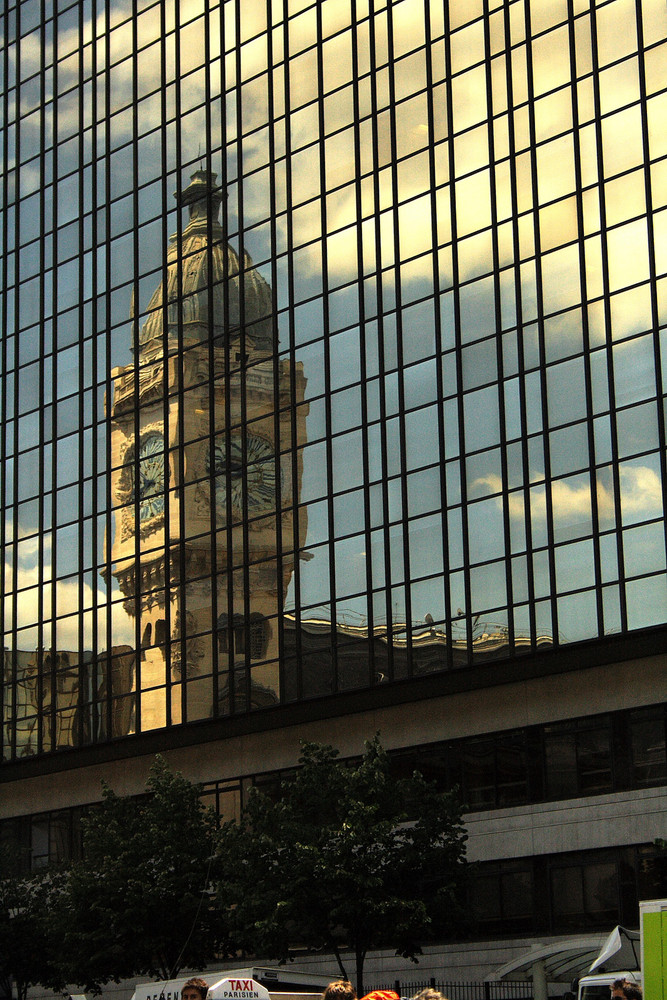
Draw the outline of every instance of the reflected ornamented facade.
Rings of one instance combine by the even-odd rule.
[[[80,659],[76,651],[20,651],[13,655],[5,651],[3,658],[3,677],[12,679],[16,692],[15,753],[17,757],[28,757],[38,753],[44,745],[59,750],[84,744],[125,736],[135,731],[136,696],[135,692],[136,654],[131,646],[119,646],[96,660],[89,651]]]
[[[297,501],[302,469],[290,456],[305,445],[307,406],[303,405],[305,381],[301,365],[277,359],[277,335],[271,291],[246,254],[242,263],[224,239],[218,216],[222,196],[213,176],[199,169],[178,201],[190,211],[186,226],[170,241],[166,278],[150,299],[147,318],[137,333],[134,364],[113,371],[113,401],[111,407],[112,494],[117,501],[112,528],[112,572],[140,638],[141,658],[136,680],[141,693],[142,729],[152,729],[183,721],[183,708],[189,720],[276,704],[279,698],[278,628],[297,553],[306,539],[307,513],[301,515],[295,537],[293,491]]]
[[[132,703],[130,734],[301,699],[308,690],[344,691],[347,622],[362,623],[366,651],[352,673],[360,689],[433,670],[473,669],[486,657],[475,622],[493,621],[493,654],[511,665],[524,654],[663,627],[667,619],[663,381],[666,198],[662,58],[667,26],[658,0],[632,10],[621,0],[566,11],[557,3],[468,4],[403,0],[349,13],[300,1],[281,12],[252,1],[237,24],[234,4],[167,6],[113,3],[96,18],[74,4],[37,22],[29,0],[6,11],[5,166],[3,353],[4,644],[11,664],[52,649],[100,663],[117,648],[137,650],[132,684],[110,692],[110,705]],[[324,685],[310,673],[305,636],[313,621],[330,623],[332,667]],[[20,751],[16,665],[5,676],[4,716],[8,758]],[[80,75],[98,102],[91,120],[78,102]],[[438,656],[421,656],[437,632]],[[58,68],[57,104],[46,96]]]

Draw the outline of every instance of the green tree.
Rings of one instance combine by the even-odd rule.
[[[240,825],[226,824],[221,835],[226,897],[233,906],[228,912],[231,934],[250,951],[286,961],[296,945],[333,952],[343,978],[349,978],[343,955],[348,949],[353,952],[358,995],[363,994],[363,967],[369,949],[392,946],[401,955],[416,961],[424,941],[452,933],[461,917],[462,882],[465,869],[465,837],[456,793],[441,793],[418,773],[398,781],[392,777],[388,758],[377,737],[367,745],[363,760],[352,767],[336,759],[339,752],[330,746],[304,744],[297,773],[282,783],[277,801],[255,790]]]
[[[64,892],[65,877],[63,873],[44,869],[28,874],[20,874],[20,860],[3,845],[0,857],[0,992],[8,996],[12,996],[12,988],[19,1000],[25,1000],[29,987],[39,985],[59,991],[65,986],[59,966],[59,953],[56,929],[51,917],[54,905]]]
[[[66,980],[98,993],[103,983],[141,975],[172,979],[182,967],[203,967],[216,956],[220,945],[218,926],[210,903],[209,888],[215,873],[215,853],[218,824],[213,812],[202,807],[198,788],[178,773],[172,773],[159,756],[151,769],[145,798],[118,797],[108,786],[103,786],[103,801],[83,822],[84,860],[71,866],[68,891],[58,916],[63,933],[63,958]]]

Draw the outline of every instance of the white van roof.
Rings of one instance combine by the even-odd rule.
[[[579,977],[579,985],[586,984],[595,984],[600,983],[606,985],[611,985],[616,979],[624,979],[630,982],[636,982],[641,984],[642,978],[641,972],[637,970],[629,970],[627,971],[616,971],[604,973],[586,974]]]
[[[259,983],[272,992],[285,992],[321,993],[331,980],[337,977],[302,973],[289,969],[262,967],[245,967],[226,970],[208,970],[202,973],[192,972],[172,980],[142,983],[136,985],[132,1000],[180,1000],[181,989],[187,980],[195,976],[203,978],[209,985],[209,991],[213,989],[227,979],[251,979]]]

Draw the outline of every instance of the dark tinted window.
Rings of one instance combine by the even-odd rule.
[[[665,723],[664,718],[647,719],[636,718],[631,720],[630,727],[632,771],[632,783],[637,786],[652,785],[667,778],[667,755],[665,741]]]

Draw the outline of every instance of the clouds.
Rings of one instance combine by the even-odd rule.
[[[105,649],[122,643],[135,644],[134,622],[123,609],[122,596],[116,587],[110,596],[113,603],[110,610],[107,605],[107,595],[102,585],[97,583],[92,572],[85,574],[81,580],[76,575],[53,581],[51,532],[43,533],[41,540],[34,534],[24,538],[24,530],[18,525],[15,565],[9,555],[4,566],[6,592],[4,598],[4,645],[10,645],[10,633],[16,628],[18,648],[28,650],[41,646],[72,650],[81,648],[93,650],[95,643],[95,623],[97,627],[97,649]],[[112,625],[112,639],[107,643],[107,616],[110,612]],[[9,519],[6,523],[6,536],[11,539],[14,525]],[[41,631],[37,626],[42,621]]]
[[[530,492],[531,504],[530,509],[532,521],[539,523],[547,522],[547,488],[549,493],[555,525],[585,521],[590,525],[592,498],[588,476],[577,476],[531,487]],[[620,466],[619,477],[620,492],[618,497],[624,522],[628,523],[660,516],[663,510],[662,483],[656,470],[646,465],[628,463]],[[497,504],[500,508],[506,501],[510,517],[523,522],[525,517],[524,490],[514,491],[503,496],[501,476],[495,474],[476,478],[472,484],[471,498],[481,491],[495,495]],[[613,526],[616,522],[616,499],[610,470],[604,470],[597,480],[596,500],[598,517],[603,528]]]
[[[102,114],[107,81],[112,114],[109,136],[112,149],[132,140],[134,115],[138,115],[141,133],[162,125],[162,102],[141,101],[161,86],[163,63],[166,84],[175,80],[177,48],[180,55],[180,146],[184,159],[206,145],[204,104],[210,94],[214,123],[211,144],[231,142],[241,130],[246,227],[268,218],[268,170],[252,173],[267,163],[269,73],[276,115],[286,114],[275,135],[276,196],[280,242],[286,243],[288,219],[281,211],[312,199],[313,211],[301,212],[295,245],[303,247],[298,266],[307,277],[321,274],[325,238],[329,281],[338,284],[358,277],[355,243],[362,232],[365,274],[385,268],[390,282],[395,259],[415,258],[410,281],[432,273],[431,253],[455,239],[459,248],[459,281],[467,281],[492,272],[491,205],[501,221],[512,219],[509,152],[510,117],[518,158],[512,162],[518,191],[522,257],[532,252],[533,213],[539,209],[544,248],[554,251],[583,237],[574,204],[577,156],[586,186],[634,166],[641,167],[644,157],[636,62],[631,58],[603,69],[602,163],[598,163],[593,104],[586,86],[579,87],[579,122],[572,122],[569,30],[565,25],[526,43],[523,20],[514,25],[511,52],[503,35],[494,37],[490,108],[484,65],[468,66],[485,56],[483,33],[456,20],[451,38],[454,74],[447,80],[442,40],[426,51],[422,4],[405,0],[391,7],[392,33],[384,10],[371,20],[376,64],[370,66],[370,21],[348,24],[349,8],[332,2],[322,5],[322,77],[315,56],[319,22],[311,10],[290,19],[286,33],[277,25],[268,48],[265,4],[248,1],[237,25],[232,12],[213,7],[206,21],[203,0],[188,0],[179,5],[180,24],[175,26],[173,5],[164,4],[165,36],[157,7],[144,11],[133,22],[126,5],[115,5],[83,24],[83,34],[95,47],[98,106],[93,108],[87,84],[80,117],[77,56],[79,24],[63,25],[58,35],[59,89],[72,89],[58,104],[58,137],[62,142]],[[630,223],[608,237],[612,288],[648,279],[647,237],[644,224]],[[580,300],[582,287],[575,253],[545,261],[543,281],[547,310],[556,311]],[[600,13],[600,54],[632,35],[632,12],[626,3],[614,3]],[[48,56],[41,48],[39,31],[20,42],[23,74],[37,73]],[[577,72],[584,72],[591,62],[595,39],[581,18],[577,30]],[[589,239],[586,249],[588,291],[594,295],[601,283],[599,242]],[[562,4],[541,4],[532,28],[537,35],[563,18]],[[48,106],[23,123],[25,149],[33,139],[38,150],[40,113],[49,128],[53,110]],[[141,139],[142,181],[147,163],[161,164],[158,134]],[[608,218],[621,220],[625,185],[605,190]],[[517,264],[513,239],[501,239],[501,266]],[[536,101],[529,108],[525,83],[529,45]],[[173,127],[166,134],[168,167],[178,170]],[[428,63],[437,82],[430,108],[424,90]],[[452,284],[452,264],[444,253],[441,262],[441,284]],[[513,108],[508,105],[506,62],[510,63],[515,86]],[[393,109],[385,62],[392,53],[397,59],[393,69]],[[445,139],[436,149],[434,176],[423,148]],[[171,84],[165,102],[168,117],[175,116],[175,87]],[[290,138],[291,159],[281,162],[283,130]],[[236,41],[241,41],[240,60],[222,58]],[[486,168],[492,138],[499,163],[492,171]],[[379,216],[381,260],[374,253],[376,212]],[[323,178],[326,185],[326,237],[322,234]],[[532,116],[539,147],[530,152]],[[240,87],[241,121],[236,121],[236,86]],[[455,118],[445,122],[449,90]],[[288,167],[293,176],[290,193],[283,181]],[[103,39],[109,19],[109,59]],[[359,86],[354,106],[352,81],[356,74]],[[135,84],[140,107],[131,111]],[[586,203],[593,206],[598,193],[592,192]],[[206,66],[202,66],[206,41],[209,47]],[[237,149],[230,148],[231,173]],[[615,58],[627,55],[622,44]],[[352,66],[355,50],[361,64]],[[232,220],[237,210],[230,198]]]
[[[131,17],[131,3],[113,3],[82,25],[86,51],[78,54],[81,4],[63,13],[55,46],[59,90],[57,110],[58,172],[56,199],[60,227],[88,212],[83,229],[105,242],[98,258],[100,282],[105,283],[107,252],[114,286],[133,281],[137,248],[142,274],[156,268],[154,277],[140,280],[138,309],[146,308],[162,258],[163,193],[187,182],[183,165],[211,147],[215,170],[229,164],[227,208],[234,245],[236,221],[252,254],[266,268],[276,254],[276,293],[285,344],[292,287],[313,318],[304,339],[320,335],[325,315],[352,330],[358,317],[359,284],[365,277],[368,308],[384,307],[385,365],[390,357],[395,306],[431,293],[436,253],[441,288],[459,287],[447,297],[465,344],[462,367],[464,399],[465,442],[472,451],[498,447],[500,427],[496,381],[499,370],[495,336],[502,327],[506,358],[515,346],[517,370],[524,368],[529,431],[542,432],[541,361],[554,362],[546,377],[550,427],[586,418],[587,387],[583,357],[586,308],[593,344],[604,344],[653,327],[646,183],[644,129],[652,156],[664,154],[664,95],[649,91],[647,122],[640,102],[638,60],[631,57],[635,6],[624,0],[599,8],[597,41],[586,10],[566,27],[562,0],[533,3],[533,40],[527,39],[523,5],[513,5],[511,39],[507,39],[501,10],[473,25],[475,7],[462,1],[450,9],[457,23],[435,23],[445,6],[432,10],[434,45],[427,50],[422,0],[400,0],[349,25],[349,6],[334,0],[291,14],[285,24],[275,3],[268,35],[264,0],[213,8],[202,0],[181,0],[179,25],[170,0]],[[557,542],[591,534],[594,510],[604,531],[616,526],[619,504],[624,527],[662,512],[660,474],[645,460],[621,466],[615,485],[610,471],[598,471],[595,496],[585,475],[560,479],[503,495],[497,470],[473,479],[471,495],[508,510],[513,526],[523,524],[528,501],[537,545],[545,544],[548,507]],[[91,644],[95,623],[106,636],[108,595],[93,569],[79,582],[74,545],[69,565],[54,564],[47,534],[40,545],[17,526],[16,566],[5,569],[21,593],[6,613],[33,643],[38,617],[57,618],[53,640],[62,645]],[[55,59],[35,31],[20,41],[19,69],[33,84],[19,87],[22,155],[40,152],[41,127],[49,147],[54,108],[39,109],[41,70]],[[436,355],[431,314],[411,325],[405,312],[403,359],[418,362]],[[92,294],[92,285],[76,283],[76,263],[64,263],[56,276],[61,310]],[[640,340],[626,341],[633,365],[618,362],[618,343],[613,347],[616,405],[635,402],[619,392],[619,371],[637,386]],[[546,358],[529,352],[532,334],[526,326],[522,344],[515,328],[545,313]],[[113,605],[114,641],[133,641],[133,624],[119,602]],[[660,214],[654,235],[658,273],[667,261],[667,212]],[[655,169],[650,176],[655,205],[667,204],[667,171]],[[41,185],[41,171],[22,167],[21,196]],[[34,229],[21,228],[20,236],[38,237],[39,210],[22,206]],[[599,93],[591,76],[596,44],[602,68]],[[514,416],[520,436],[523,415],[508,401],[505,427]],[[79,179],[80,157],[100,165],[94,185],[90,166]],[[607,368],[591,381],[596,395],[609,384]],[[132,236],[136,183],[142,233]],[[654,447],[635,443],[631,427],[624,455]],[[105,199],[111,199],[109,241],[102,225]],[[332,483],[344,478],[345,458],[334,463]],[[551,471],[564,474],[589,460],[562,463]],[[370,346],[365,364],[375,372],[379,351]],[[446,319],[444,335],[454,345],[454,323]],[[648,427],[647,417],[631,412],[629,422]],[[305,373],[313,393],[318,379],[311,365]],[[62,229],[57,245],[62,254],[71,235]],[[86,273],[93,273],[94,250],[87,248]],[[605,413],[610,403],[595,399],[596,413]],[[27,285],[21,320],[30,316]],[[358,366],[348,364],[350,383],[358,379]],[[347,284],[327,301],[320,294]],[[111,191],[102,190],[102,177],[111,176]],[[647,37],[658,40],[645,14]],[[113,303],[130,300],[120,288]],[[400,277],[402,299],[392,293]],[[655,396],[654,378],[645,397]]]
[[[621,465],[619,472],[621,499],[621,508],[624,521],[635,521],[661,516],[663,512],[663,492],[661,480],[657,472],[650,467],[630,463]],[[608,505],[601,505],[610,520],[613,515],[610,494],[606,490],[602,499],[608,501]]]

